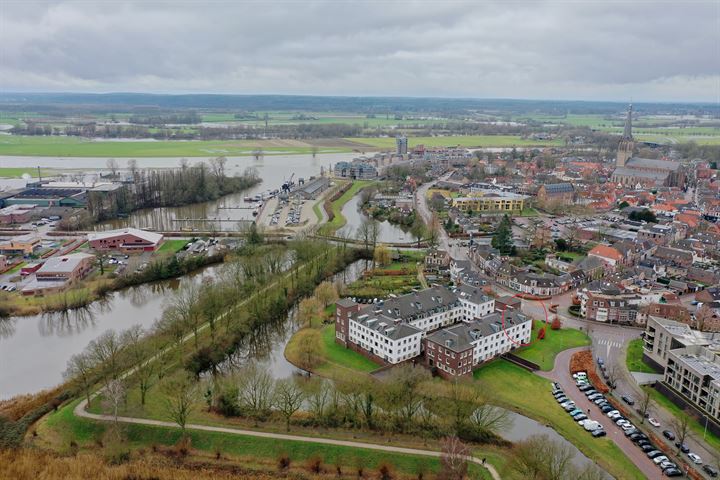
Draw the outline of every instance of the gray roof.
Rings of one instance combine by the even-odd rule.
[[[427,340],[443,346],[455,352],[461,352],[472,348],[472,342],[484,337],[492,335],[502,331],[502,326],[503,322],[501,314],[496,312],[470,322],[465,322],[441,329],[427,336]],[[530,318],[514,310],[508,310],[505,314],[505,327],[515,326],[525,322],[530,321]]]
[[[556,184],[548,184],[544,185],[545,191],[548,193],[559,193],[574,192],[574,186],[570,183],[558,183]]]
[[[93,258],[95,256],[85,253],[73,253],[68,255],[52,257],[46,260],[42,267],[38,271],[38,273],[71,273],[79,264],[82,261],[89,258]]]
[[[456,293],[460,298],[465,299],[476,304],[485,303],[490,301],[493,299],[483,293],[481,289],[468,285],[463,285],[458,286]]]
[[[668,173],[666,172],[654,172],[650,171],[638,170],[627,167],[616,167],[613,173],[613,176],[625,176],[630,177],[645,178],[655,180],[663,180],[667,177]]]
[[[392,319],[404,319],[408,320],[417,315],[425,316],[433,312],[446,308],[458,305],[458,297],[446,287],[435,286],[421,291],[401,296],[397,298],[386,300],[383,305],[371,305],[363,309],[361,313],[366,314],[373,312],[377,309],[382,309],[382,314]]]
[[[636,157],[631,157],[626,163],[626,167],[635,168],[648,168],[666,171],[669,172],[678,170],[681,166],[680,162],[665,160],[651,159]]]
[[[398,340],[421,332],[423,331],[404,322],[397,321],[380,313],[369,312],[371,313],[364,313],[356,318],[355,321],[376,332],[386,337],[391,340]]]

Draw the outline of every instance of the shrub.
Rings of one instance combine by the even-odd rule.
[[[322,470],[322,458],[319,456],[312,456],[307,461],[307,466],[308,470],[312,473],[319,474]]]
[[[537,338],[541,340],[545,338],[545,328],[544,326],[539,330]]]
[[[389,463],[385,462],[382,462],[378,468],[379,476],[380,480],[392,480],[393,476],[392,467]]]
[[[555,316],[551,324],[551,329],[554,330],[560,330],[561,328],[561,322],[558,316]]]
[[[291,461],[289,455],[286,453],[281,453],[278,457],[278,468],[280,471],[284,471],[288,469],[290,466]]]

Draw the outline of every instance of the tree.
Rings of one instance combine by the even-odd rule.
[[[123,335],[123,342],[127,347],[128,354],[131,359],[134,369],[134,375],[137,380],[140,393],[141,405],[145,406],[146,396],[152,384],[151,380],[155,370],[156,362],[150,360],[151,355],[155,350],[150,343],[149,339],[145,339],[145,333],[141,325],[136,325],[131,327]]]
[[[522,441],[516,443],[513,448],[508,463],[508,468],[518,473],[522,478],[540,480],[564,480],[570,478],[569,474],[573,471],[572,462],[574,454],[569,446],[550,439],[547,435],[533,435]]]
[[[508,215],[504,215],[492,237],[491,244],[492,247],[498,249],[503,256],[511,255],[514,251],[514,247],[512,239],[511,221]]]
[[[437,476],[438,480],[463,480],[467,474],[468,468],[468,459],[470,452],[467,446],[462,443],[458,437],[453,436],[442,438],[441,445],[441,452],[440,462],[441,466]]]
[[[286,423],[286,430],[290,431],[290,419],[301,407],[305,398],[305,394],[293,378],[281,380],[276,382],[273,395],[273,401],[275,408],[284,416]]]
[[[442,226],[437,213],[433,212],[427,231],[428,236],[431,246],[437,245],[441,234],[441,230]]]
[[[183,324],[193,329],[196,350],[198,347],[198,331],[201,321],[201,315],[199,301],[199,288],[196,284],[191,282],[182,287],[177,290],[171,300],[171,306],[180,317]]]
[[[118,417],[120,405],[125,401],[126,395],[126,390],[124,382],[118,378],[110,381],[103,391],[104,401],[111,411],[113,415],[115,428],[117,429],[118,425]]]
[[[641,423],[644,423],[647,414],[651,406],[652,401],[651,400],[651,395],[649,390],[645,389],[638,407],[638,412],[641,417]]]
[[[648,209],[643,209],[639,211],[636,210],[631,212],[628,216],[629,220],[640,221],[645,221],[649,223],[657,223],[657,219],[655,213]]]
[[[197,395],[197,385],[193,378],[188,374],[184,374],[178,378],[171,379],[165,383],[164,392],[167,396],[166,403],[167,416],[180,426],[183,438],[185,435],[185,428],[189,417],[194,409]]]
[[[426,236],[427,232],[427,228],[425,224],[420,215],[415,215],[414,221],[410,228],[410,233],[416,240],[419,248],[422,239]]]
[[[118,165],[117,161],[113,158],[109,158],[106,162],[107,169],[108,168],[111,172],[112,176],[114,177],[117,175]]]
[[[680,445],[684,444],[689,435],[690,429],[691,417],[684,411],[677,414],[670,423],[670,424],[676,435],[677,444]],[[680,447],[678,447],[677,454],[680,455]]]
[[[381,266],[385,266],[391,263],[391,253],[389,249],[384,245],[380,245],[375,249],[374,256],[374,261]]]
[[[132,178],[135,180],[137,175],[138,169],[137,159],[131,159],[129,160],[128,161],[128,167],[131,173]]]
[[[300,301],[298,308],[298,319],[302,325],[312,326],[312,322],[315,318],[319,318],[322,314],[322,306],[316,297],[307,297]]]
[[[238,373],[238,400],[241,407],[247,411],[256,423],[267,415],[272,405],[272,398],[274,381],[270,374],[253,363]]]
[[[78,354],[74,354],[68,361],[67,368],[64,374],[64,378],[75,381],[80,386],[86,397],[87,405],[89,408],[90,404],[90,390],[93,384],[93,380],[92,373],[96,366],[94,357],[88,354],[90,352],[83,352]]]
[[[560,330],[561,328],[561,322],[558,316],[554,316],[554,318],[551,324],[551,329],[554,330]]]
[[[324,361],[324,347],[319,329],[304,329],[297,333],[297,359],[299,367],[307,371],[311,371],[318,366]]]
[[[315,298],[321,303],[323,308],[335,302],[339,297],[337,289],[334,284],[328,281],[324,281],[317,286],[315,290]]]
[[[94,363],[98,365],[102,372],[105,379],[106,384],[112,379],[116,379],[120,369],[120,353],[123,347],[122,340],[115,330],[108,330],[102,334],[88,345],[87,351],[92,355]]]

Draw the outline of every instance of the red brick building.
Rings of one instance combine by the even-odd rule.
[[[164,238],[162,234],[131,228],[115,230],[91,233],[86,236],[91,247],[97,250],[102,251],[116,250],[125,253],[134,253],[146,251],[155,251],[162,243]]]

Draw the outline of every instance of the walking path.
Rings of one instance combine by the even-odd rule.
[[[359,448],[405,454],[434,457],[441,457],[441,452],[435,451],[375,444],[326,438],[275,433],[195,424],[187,424],[186,429],[193,430],[224,433],[230,434],[309,443]],[[127,417],[117,417],[118,422],[169,428],[180,428],[176,423],[148,419]],[[114,422],[116,417],[110,415],[93,414],[86,411],[87,400],[83,400],[75,407],[74,412],[76,416],[99,421]],[[475,457],[469,456],[468,461],[480,465],[488,470],[494,480],[502,480],[495,468],[487,462],[483,464],[481,460]]]
[[[615,423],[599,410],[597,406],[587,399],[583,392],[579,391],[569,369],[570,359],[574,353],[590,349],[590,347],[579,347],[560,352],[556,357],[553,370],[548,372],[535,372],[541,376],[559,383],[566,394],[578,407],[588,412],[588,417],[599,422],[607,433],[608,438],[612,439],[627,456],[647,478],[659,478],[662,472],[624,433]],[[551,394],[548,389],[547,394]]]

